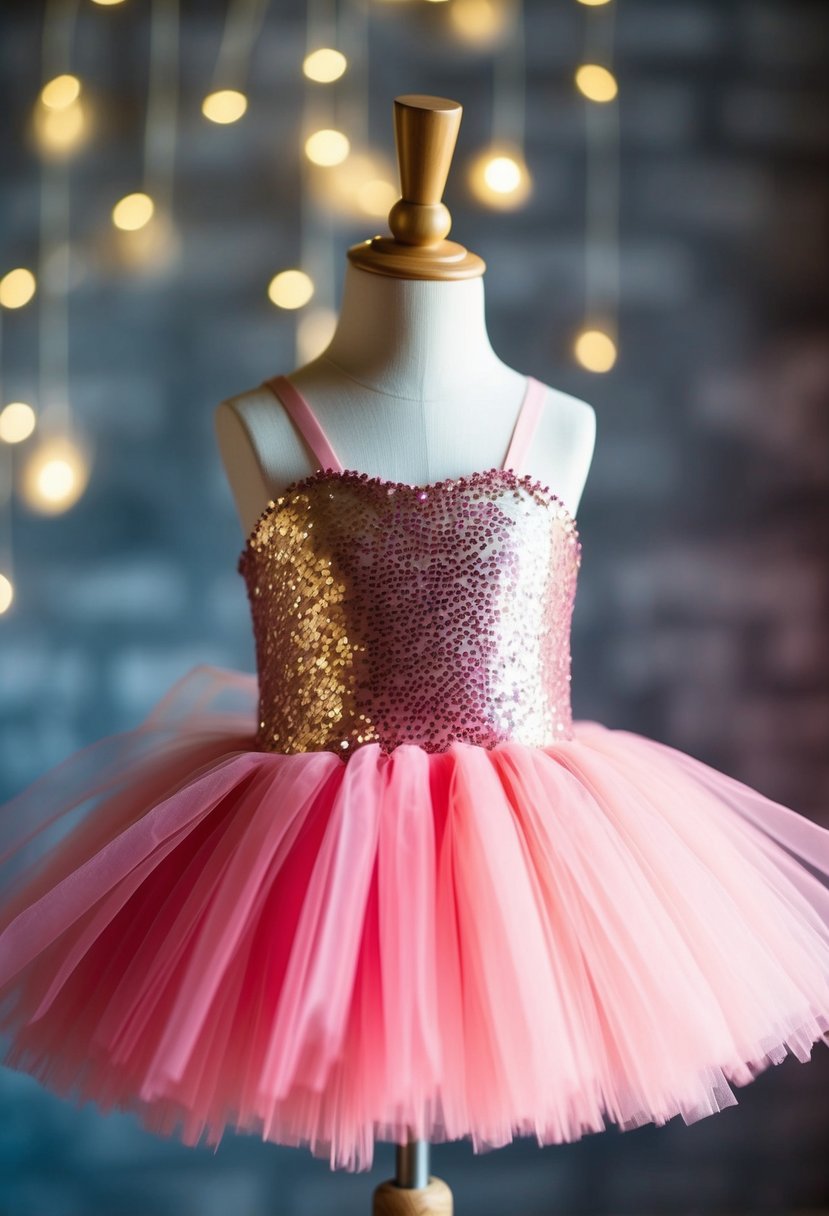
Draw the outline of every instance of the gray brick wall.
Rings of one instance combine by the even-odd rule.
[[[582,46],[585,11],[569,0],[528,0],[528,155],[538,190],[520,217],[482,212],[468,198],[458,170],[447,193],[458,237],[487,258],[488,320],[494,345],[508,362],[595,403],[600,420],[596,455],[579,515],[585,551],[574,625],[575,712],[663,739],[829,824],[829,738],[827,357],[827,12],[821,0],[617,0],[622,151],[620,360],[610,376],[592,377],[572,364],[568,347],[582,308],[584,123],[569,80]],[[82,3],[76,67],[107,103],[98,136],[72,167],[73,225],[78,263],[71,322],[73,404],[97,448],[91,486],[77,508],[53,521],[16,511],[18,605],[0,625],[0,802],[76,747],[136,723],[175,678],[199,661],[253,669],[246,599],[234,565],[242,540],[212,434],[216,401],[293,364],[293,320],[272,310],[262,292],[269,273],[296,260],[299,235],[295,135],[300,109],[304,6],[295,0],[273,3],[252,64],[250,113],[238,128],[208,128],[198,112],[218,48],[224,3],[183,3],[181,136],[175,197],[182,259],[169,273],[145,278],[120,272],[101,238],[112,202],[134,186],[139,170],[149,2],[132,0],[110,11]],[[455,1189],[457,1211],[488,1215],[813,1211],[829,1202],[829,1054],[823,1049],[807,1067],[790,1060],[738,1093],[740,1105],[702,1123],[588,1137],[578,1144],[539,1150],[531,1140],[476,1158],[466,1144],[435,1147],[434,1167]],[[392,1150],[381,1145],[371,1176],[334,1175],[307,1154],[230,1136],[216,1155],[145,1136],[129,1119],[70,1109],[24,1077],[5,1072],[0,1077],[0,1216],[201,1216],[369,1212],[372,1185],[392,1172]],[[488,58],[430,44],[438,14],[414,1],[372,7],[371,134],[391,152],[390,98],[415,89],[457,97],[467,106],[458,159],[486,138],[490,111]],[[33,262],[37,241],[37,164],[21,133],[39,84],[40,0],[0,9],[1,262]],[[5,315],[5,397],[35,396],[36,311]],[[338,225],[339,273],[346,247],[371,227]]]

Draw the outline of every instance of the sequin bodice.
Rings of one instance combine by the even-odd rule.
[[[500,468],[419,488],[347,470],[322,469],[287,488],[260,516],[238,561],[251,604],[259,683],[258,749],[288,753],[328,749],[346,757],[362,744],[377,741],[385,752],[406,741],[438,753],[457,740],[488,747],[507,739],[540,746],[571,737],[570,674],[570,625],[581,549],[575,523],[561,501],[538,481]]]

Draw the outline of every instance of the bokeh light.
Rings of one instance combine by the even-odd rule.
[[[490,148],[480,153],[472,162],[469,172],[469,184],[473,194],[479,201],[492,208],[507,210],[519,207],[525,203],[532,191],[532,180],[521,153],[514,149]]]
[[[217,124],[225,125],[235,123],[247,112],[248,102],[246,95],[238,90],[225,89],[213,92],[206,96],[202,103],[202,113],[210,121]]]
[[[585,329],[578,334],[574,344],[574,353],[579,364],[587,370],[596,373],[603,373],[612,369],[617,359],[617,348],[613,339],[604,331],[596,329]]]
[[[608,102],[614,99],[618,92],[618,86],[615,76],[606,68],[600,65],[592,64],[586,64],[579,67],[575,75],[576,84],[580,92],[589,100],[600,103]]]
[[[82,495],[88,481],[89,472],[87,463],[79,449],[68,439],[63,438],[45,441],[34,450],[24,465],[21,480],[21,493],[23,499],[29,507],[43,514],[58,514],[70,508]]]
[[[36,289],[36,280],[34,275],[30,270],[20,267],[7,272],[0,280],[0,306],[10,309],[16,309],[25,306],[34,296]]]
[[[155,208],[152,198],[144,192],[136,192],[125,196],[115,204],[112,210],[112,221],[116,228],[126,231],[134,231],[143,227],[152,219]]]
[[[511,7],[500,0],[453,0],[448,10],[449,22],[457,36],[469,44],[483,48],[493,45],[504,33],[512,16]]]
[[[268,288],[268,295],[272,303],[278,307],[291,310],[303,307],[312,297],[314,293],[314,283],[308,274],[298,269],[288,269],[278,273],[271,281]]]
[[[311,134],[305,141],[305,154],[313,164],[324,167],[339,165],[347,158],[350,150],[350,144],[346,135],[341,131],[334,129],[321,129]]]
[[[33,433],[36,425],[36,413],[28,403],[16,401],[9,403],[0,410],[0,441],[10,444],[14,444],[24,441]]]
[[[81,83],[76,76],[69,74],[62,74],[47,82],[41,90],[40,99],[43,105],[49,110],[64,110],[70,107],[79,98],[81,90]]]
[[[33,128],[35,140],[40,151],[47,156],[58,158],[72,153],[90,133],[90,111],[79,95],[74,101],[60,108],[50,108],[45,105],[36,105],[33,119]]]
[[[344,54],[333,48],[323,47],[311,52],[306,56],[303,62],[303,72],[307,78],[317,83],[331,83],[342,77],[347,67],[347,60]]]
[[[4,574],[0,572],[0,614],[6,613],[11,606],[14,596],[14,589],[11,580]]]

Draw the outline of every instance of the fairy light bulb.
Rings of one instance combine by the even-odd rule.
[[[34,296],[37,284],[34,274],[26,268],[19,267],[7,272],[0,280],[0,306],[10,309],[17,309],[26,305]]]
[[[22,442],[32,434],[36,425],[36,416],[34,410],[29,404],[22,402],[9,402],[0,412],[0,441],[10,444]]]
[[[0,572],[0,615],[6,613],[12,604],[14,596],[14,587],[9,577]]]
[[[136,192],[125,196],[116,203],[112,210],[112,221],[116,228],[126,231],[134,231],[144,227],[152,219],[155,209],[154,202],[150,196],[142,192]]]
[[[241,119],[248,109],[248,100],[245,94],[237,90],[225,89],[212,92],[205,97],[202,103],[202,113],[210,121],[216,124],[225,125],[234,123]]]
[[[76,76],[69,74],[62,74],[47,82],[43,87],[40,94],[40,100],[43,106],[50,110],[61,111],[69,108],[79,98],[81,91],[81,82]]]
[[[469,173],[469,183],[474,196],[487,206],[504,210],[517,208],[526,201],[532,191],[532,179],[522,157],[516,150],[490,148],[481,153],[472,163]]]
[[[322,129],[313,133],[306,139],[304,147],[306,156],[313,164],[323,167],[339,165],[347,158],[350,150],[350,144],[346,135],[341,131],[334,129]]]
[[[303,61],[303,73],[308,79],[318,83],[331,83],[341,78],[347,69],[347,60],[345,55],[333,48],[323,47],[310,52]]]
[[[590,7],[599,7],[604,5],[610,2],[610,0],[578,0],[578,2],[585,6]]]
[[[601,330],[595,329],[585,329],[578,334],[574,346],[574,353],[579,364],[587,370],[596,373],[605,373],[612,369],[616,362],[617,356],[617,347],[611,336]]]
[[[599,103],[605,103],[614,99],[618,92],[618,86],[615,76],[605,67],[595,64],[585,64],[579,67],[575,75],[576,84],[580,92],[589,100]]]
[[[282,309],[292,310],[300,308],[309,302],[314,293],[314,283],[308,274],[298,269],[288,269],[278,273],[272,279],[268,288],[268,296],[272,303]]]
[[[72,101],[59,107],[50,107],[45,104],[36,105],[33,120],[33,129],[35,140],[40,151],[46,156],[57,158],[68,155],[78,147],[90,132],[89,109],[85,105],[80,95]]]
[[[123,3],[123,0],[92,0],[92,2],[99,6],[104,7],[115,6]]]
[[[58,514],[70,508],[82,495],[88,480],[88,466],[79,449],[68,439],[53,439],[40,445],[30,456],[23,469],[21,481],[22,496],[31,508],[45,514]]]
[[[498,0],[453,0],[448,10],[449,21],[456,34],[464,41],[475,46],[486,47],[493,44],[505,30],[511,15],[510,6]]]

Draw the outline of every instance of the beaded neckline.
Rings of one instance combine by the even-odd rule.
[[[578,523],[562,499],[530,474],[518,475],[513,469],[496,466],[490,469],[416,485],[372,475],[352,469],[319,468],[310,474],[292,481],[274,498],[269,501],[255,522],[240,553],[238,560],[240,564],[252,547],[254,539],[263,521],[280,509],[286,498],[310,485],[330,479],[385,487],[388,493],[416,494],[425,501],[430,492],[448,489],[462,489],[480,484],[496,476],[504,479],[508,485],[523,488],[546,496],[546,505],[554,506],[569,525],[575,540],[579,544]]]

